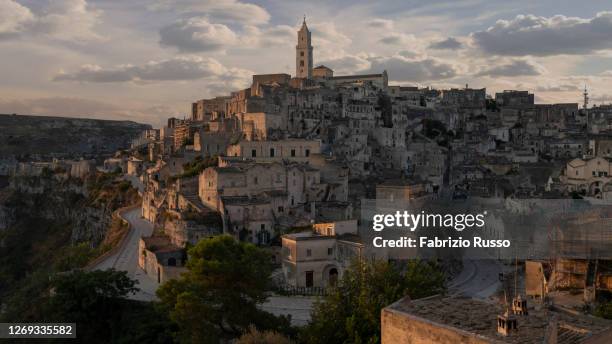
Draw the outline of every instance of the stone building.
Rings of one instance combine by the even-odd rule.
[[[296,78],[300,78],[311,79],[313,71],[313,48],[311,44],[311,32],[309,31],[304,17],[303,23],[298,33],[298,42],[296,46]]]
[[[560,311],[533,308],[525,315],[509,315],[508,307],[468,298],[435,296],[411,301],[408,296],[384,308],[381,313],[381,344],[401,343],[418,344],[433,343],[444,344],[467,343],[475,344],[498,343],[607,343],[612,337],[612,322],[579,314],[575,315]],[[506,326],[505,322],[500,323],[500,319],[504,320],[513,319],[513,327]]]
[[[238,157],[246,159],[252,159],[258,161],[276,161],[285,160],[307,162],[312,154],[319,154],[321,151],[321,144],[320,140],[290,139],[273,141],[241,141],[236,144],[228,146],[226,156],[229,157]]]
[[[313,225],[313,230],[304,232],[283,235],[281,256],[284,276],[287,284],[294,287],[303,287],[308,288],[315,287],[322,288],[335,285],[353,259],[359,259],[365,256],[365,246],[357,234],[357,220],[346,220],[329,223],[319,223]]]
[[[178,278],[180,274],[187,270],[184,266],[186,259],[186,255],[184,249],[171,243],[168,237],[161,235],[156,235],[149,237],[142,237],[139,241],[139,266],[144,272],[158,283],[163,283],[171,279]]]
[[[612,159],[608,158],[597,157],[585,159],[573,159],[566,164],[564,173],[560,178],[561,182],[565,184],[569,192],[574,191],[588,195],[606,199],[612,197]]]
[[[220,117],[224,117],[226,109],[226,104],[230,97],[226,96],[221,96],[208,99],[202,99],[197,101],[192,104],[192,121],[208,121],[213,120]]]

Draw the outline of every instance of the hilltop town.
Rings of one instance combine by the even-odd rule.
[[[393,84],[386,70],[366,75],[336,75],[330,67],[318,65],[306,19],[297,33],[295,75],[281,73],[253,75],[250,87],[212,98],[194,100],[189,118],[170,117],[161,129],[146,129],[131,143],[131,148],[97,163],[90,160],[56,160],[52,162],[5,160],[0,167],[4,175],[39,176],[45,168],[65,167],[75,179],[97,171],[116,172],[138,189],[142,202],[129,214],[132,231],[119,248],[93,268],[113,267],[129,272],[144,288],[137,298],[151,301],[158,286],[186,272],[187,249],[203,239],[225,234],[271,251],[276,270],[273,274],[276,290],[290,295],[320,295],[338,283],[355,258],[393,260],[393,253],[372,251],[359,234],[362,199],[421,200],[514,199],[578,199],[599,204],[612,201],[612,105],[590,106],[586,87],[582,103],[536,104],[534,94],[524,90],[508,90],[489,95],[486,89],[461,88],[437,89]],[[555,261],[523,260],[521,272],[512,273],[517,264],[465,262],[448,276],[457,294],[416,300],[403,299],[384,309],[382,343],[419,335],[424,343],[431,339],[418,328],[434,328],[440,342],[491,342],[507,336],[509,342],[542,342],[554,334],[560,341],[579,342],[612,328],[608,322],[581,314],[576,309],[612,291],[612,257],[560,257]],[[603,213],[584,219],[610,231],[610,213]],[[505,313],[502,305],[486,306],[501,292],[513,289]],[[561,308],[547,312],[544,305],[533,310],[532,300],[553,300]],[[472,322],[446,316],[459,310],[469,313],[473,307]],[[527,316],[527,302],[529,297],[530,320],[517,325],[516,317]],[[309,320],[295,318],[293,323],[303,324]],[[579,295],[563,292],[569,289],[581,291]],[[466,300],[459,293],[478,300]],[[507,287],[513,282],[521,287]]]

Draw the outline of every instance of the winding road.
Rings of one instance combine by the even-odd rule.
[[[150,301],[156,298],[155,291],[158,285],[156,281],[148,276],[138,265],[138,253],[139,239],[143,236],[147,237],[151,235],[153,231],[153,225],[149,222],[141,218],[141,207],[126,210],[120,213],[120,216],[130,223],[130,228],[128,236],[118,251],[97,264],[92,269],[104,270],[111,268],[127,272],[129,277],[138,281],[137,287],[141,290],[129,298],[144,301]]]
[[[495,294],[501,286],[499,279],[499,273],[504,272],[504,266],[495,259],[469,260],[463,260],[463,269],[460,274],[451,281],[448,287],[450,295],[460,295],[478,299],[487,300]]]

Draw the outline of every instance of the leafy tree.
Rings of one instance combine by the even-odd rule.
[[[189,257],[187,264],[188,271],[178,279],[166,282],[158,289],[157,294],[161,301],[161,305],[169,312],[170,317],[179,327],[179,340],[183,342],[202,343],[217,343],[222,340],[238,337],[252,325],[262,329],[282,330],[290,326],[287,318],[279,318],[258,309],[257,305],[264,302],[271,272],[271,259],[265,251],[251,244],[238,242],[229,236],[218,236],[200,241],[188,251]]]
[[[88,338],[96,342],[103,342],[109,340],[109,336],[115,326],[114,321],[120,313],[126,297],[139,289],[135,287],[135,281],[130,279],[125,271],[117,271],[113,269],[107,270],[83,271],[79,270],[68,273],[57,274],[52,279],[51,283],[52,289],[51,296],[48,302],[48,314],[45,318],[46,321],[52,320],[56,322],[76,322],[80,339]]]
[[[315,304],[311,321],[307,327],[303,329],[300,338],[304,343],[380,343],[380,313],[383,308],[406,295],[416,298],[436,294],[444,291],[444,277],[435,264],[418,261],[412,261],[399,266],[383,261],[364,262],[356,261],[344,274],[339,284],[321,301]]]
[[[103,271],[76,271],[54,275],[50,282],[51,293],[48,289],[45,297],[37,298],[41,305],[36,317],[29,317],[30,322],[76,322],[77,334],[80,343],[172,343],[174,339],[173,335],[176,330],[166,313],[156,309],[153,303],[134,301],[125,298],[136,291],[135,282],[128,277],[126,272],[111,269]]]

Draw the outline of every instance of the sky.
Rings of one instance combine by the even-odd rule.
[[[295,48],[297,32],[305,14],[314,47],[314,64],[332,67],[336,75],[389,72],[390,84],[440,88],[461,87],[486,88],[489,94],[507,89],[534,91],[537,103],[582,102],[582,89],[587,85],[593,104],[612,103],[612,3],[608,0],[556,1],[490,0],[328,1],[266,0],[252,2],[230,0],[0,0],[0,113],[12,113],[131,120],[160,126],[169,116],[185,117],[189,115],[192,101],[220,95],[249,86],[252,74],[277,73],[295,74]]]

